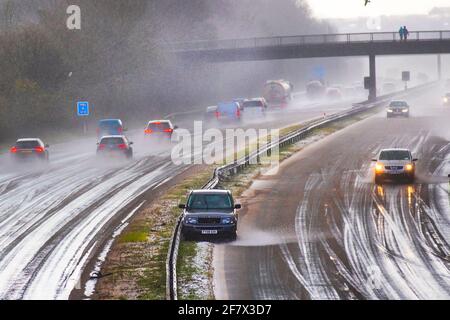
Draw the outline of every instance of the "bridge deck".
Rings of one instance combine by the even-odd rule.
[[[212,40],[176,43],[169,45],[170,50],[184,59],[213,62],[260,60],[325,57],[361,56],[368,55],[392,55],[415,54],[439,54],[450,53],[450,30],[443,30],[439,31],[411,31],[407,41],[401,41],[397,32],[356,33],[291,36],[246,39]]]

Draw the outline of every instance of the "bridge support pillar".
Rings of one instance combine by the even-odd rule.
[[[442,66],[441,55],[440,53],[437,57],[437,68],[438,76],[438,80],[442,80]]]
[[[369,95],[368,100],[370,101],[374,101],[377,97],[377,92],[376,73],[376,56],[373,54],[369,56],[369,63],[370,75],[369,73],[370,78],[370,82]]]

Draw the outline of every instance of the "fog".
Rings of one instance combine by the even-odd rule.
[[[173,112],[197,109],[235,98],[260,96],[263,84],[269,79],[287,79],[295,85],[297,91],[302,91],[308,81],[317,79],[314,70],[319,67],[325,70],[324,80],[329,84],[361,83],[368,70],[366,58],[312,59],[280,61],[180,65],[165,49],[168,43],[199,40],[327,33],[338,32],[345,23],[341,21],[321,21],[313,18],[305,1],[293,0],[107,0],[2,0],[0,4],[1,29],[0,34],[0,142],[9,141],[17,136],[34,135],[50,131],[63,136],[70,132],[77,132],[81,124],[75,113],[75,101],[88,100],[93,108],[89,128],[93,128],[97,119],[112,117],[142,126],[149,120],[162,117]],[[393,74],[408,67],[404,59],[384,58],[379,65],[379,76],[389,78],[388,73]],[[67,18],[66,9],[69,4],[80,5],[82,18],[81,30],[67,30],[65,22]],[[423,68],[411,70],[416,73],[425,73],[433,79],[433,59],[421,58],[427,61]]]
[[[216,103],[221,100],[237,97],[259,96],[264,82],[269,79],[285,78],[301,86],[312,77],[311,62],[305,61],[243,63],[216,65],[179,66],[162,48],[165,43],[203,39],[234,38],[294,34],[322,33],[332,30],[332,25],[312,19],[308,7],[301,1],[286,0],[278,1],[260,0],[256,6],[255,1],[207,0],[184,1],[180,0],[150,1],[96,0],[63,1],[47,0],[7,0],[0,3],[0,13],[2,23],[0,61],[3,71],[0,77],[0,141],[18,135],[39,133],[47,128],[65,131],[69,128],[76,128],[79,124],[74,111],[76,100],[89,100],[93,108],[93,120],[105,117],[118,117],[131,121],[145,116],[150,119],[162,117],[168,113]],[[76,31],[67,30],[65,23],[66,9],[69,4],[80,5],[82,17],[82,28]],[[335,77],[340,82],[346,69],[346,62],[342,59],[337,64],[330,60],[320,61],[326,66],[330,78]]]

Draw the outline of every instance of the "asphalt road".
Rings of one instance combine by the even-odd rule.
[[[51,146],[50,151],[51,162],[48,166],[8,165],[7,155],[0,156],[0,299],[67,299],[73,289],[79,282],[85,266],[97,256],[122,219],[130,215],[140,204],[144,195],[158,188],[164,183],[185,170],[189,166],[175,166],[170,159],[170,147],[152,145],[143,140],[143,128],[134,130],[128,133],[135,142],[135,158],[132,162],[122,161],[103,162],[95,158],[96,139],[92,137]],[[276,128],[318,117],[325,112],[329,113],[351,107],[349,102],[331,103],[297,103],[290,109],[272,112],[266,118],[242,122],[244,127]],[[193,128],[192,119],[183,117],[175,121],[179,126],[185,128]]]
[[[411,119],[386,119],[385,111],[357,123],[312,144],[282,163],[277,174],[273,176],[261,176],[239,200],[243,204],[237,242],[214,245],[214,283],[216,299],[450,299],[450,225],[449,180],[446,175],[450,173],[450,130],[448,126],[450,109],[440,105],[441,90],[434,90],[420,97],[410,99]],[[379,150],[386,147],[408,147],[419,160],[415,184],[387,183],[377,187],[373,182],[373,165],[370,161]]]

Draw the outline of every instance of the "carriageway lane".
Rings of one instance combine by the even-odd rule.
[[[449,185],[447,175],[450,171],[450,131],[448,127],[450,111],[438,104],[439,90],[433,90],[422,96],[410,99],[411,119],[386,119],[384,111],[310,145],[281,164],[278,174],[259,177],[242,197],[243,209],[241,213],[237,242],[216,245],[214,249],[215,291],[217,298],[234,299],[450,299],[450,234]],[[417,180],[414,184],[385,184],[377,187],[373,182],[373,164],[369,161],[380,149],[387,147],[408,147],[419,158]]]
[[[147,191],[156,190],[160,185],[186,170],[189,166],[175,166],[170,159],[170,147],[153,146],[142,139],[142,130],[134,130],[129,133],[135,142],[135,158],[132,162],[116,161],[108,163],[98,161],[95,157],[95,138],[87,138],[51,146],[51,162],[49,166],[37,167],[8,166],[6,154],[0,157],[0,299],[67,299],[80,277],[87,262],[95,257],[108,235],[112,234],[117,223],[135,209],[141,196]],[[321,115],[325,111],[331,112],[349,107],[348,101],[338,103],[297,103],[292,109],[274,112],[265,119],[242,123],[246,127],[272,128],[310,119]],[[181,127],[192,128],[192,120],[182,119],[176,122]]]

